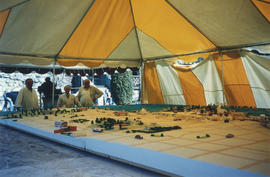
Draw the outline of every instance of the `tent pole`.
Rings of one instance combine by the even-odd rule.
[[[221,62],[221,72],[222,82],[222,86],[223,100],[223,104],[225,107],[225,99],[224,86],[224,80],[223,67],[223,56],[222,52],[218,53],[220,54]]]
[[[140,80],[140,96],[139,100],[140,98],[140,103],[143,104],[144,92],[144,79],[143,81],[144,76],[143,78],[144,72],[144,63],[143,61],[141,65]]]
[[[143,72],[143,63],[144,61],[141,48],[139,39],[137,30],[135,20],[133,9],[132,5],[131,0],[129,0],[130,6],[130,8],[132,16],[134,27],[135,32],[138,46],[139,51],[140,55],[140,66],[141,70],[140,77],[140,94],[139,98],[140,96],[139,100],[141,104],[142,103],[142,99],[143,95],[142,96],[143,88],[143,80],[142,82],[143,78],[142,76]]]
[[[55,93],[55,88],[54,90],[55,86],[55,72],[56,58],[54,58],[53,69],[53,82],[52,95],[52,107],[54,107],[54,105],[55,99],[54,101],[55,95],[54,97]]]

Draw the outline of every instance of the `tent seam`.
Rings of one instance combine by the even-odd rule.
[[[59,55],[63,49],[66,45],[67,43],[70,39],[75,31],[76,31],[78,27],[81,23],[84,18],[87,14],[91,8],[95,1],[96,0],[93,0],[88,8],[84,14],[81,18],[78,23],[73,30],[65,42],[61,48],[57,53],[55,56],[56,60],[57,60]]]
[[[188,22],[201,34],[208,40],[216,47],[218,46],[203,33],[199,30],[199,28],[195,25],[185,16],[174,6],[167,0],[165,0],[174,10],[186,20],[188,21],[186,22]]]
[[[9,7],[2,10],[0,10],[0,13],[8,9],[10,9],[21,5],[31,0],[26,0],[24,1],[23,1],[19,3]]]

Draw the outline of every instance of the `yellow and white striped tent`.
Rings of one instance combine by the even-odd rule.
[[[264,53],[270,53],[270,0],[129,0],[0,0],[0,62],[6,64],[29,63],[40,65],[47,65],[55,62],[64,66],[74,66],[81,63],[89,67],[143,67],[143,89],[142,103],[155,104],[176,104],[203,105],[221,103],[238,106],[249,106],[263,108],[270,108],[270,57],[253,53],[249,49],[258,49]],[[187,62],[195,61],[200,57],[205,59],[194,67],[182,67],[175,64],[178,59]]]

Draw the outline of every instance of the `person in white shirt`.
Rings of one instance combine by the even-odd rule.
[[[90,85],[90,81],[87,79],[85,80],[84,81],[84,86],[80,88],[77,96],[79,101],[80,101],[81,105],[85,107],[93,106],[94,102],[95,104],[96,99],[100,98],[103,94],[103,92],[97,88],[92,85]]]
[[[18,110],[22,109],[23,110],[28,110],[39,109],[38,101],[38,97],[36,91],[32,88],[33,84],[33,80],[30,78],[29,78],[25,80],[26,87],[22,88],[19,92],[16,101],[16,106]]]
[[[77,97],[73,96],[75,95],[70,94],[70,91],[71,89],[69,85],[67,85],[64,87],[65,93],[60,96],[58,100],[57,107],[64,107],[68,108],[75,107],[76,104],[79,108],[81,105],[79,101],[78,101]]]

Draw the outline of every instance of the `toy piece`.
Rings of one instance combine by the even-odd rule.
[[[209,138],[210,136],[211,135],[207,134],[204,136],[198,136],[195,138],[200,139],[205,138]]]
[[[119,130],[126,130],[128,128],[122,127],[127,124],[124,124],[120,123],[119,126]]]
[[[98,133],[103,132],[103,129],[101,128],[93,128],[93,132],[100,132]]]
[[[138,125],[142,125],[145,124],[141,121],[139,121]]]
[[[232,134],[228,134],[224,137],[229,138],[233,138],[235,136]]]
[[[61,134],[65,132],[73,131],[77,131],[77,126],[67,126],[69,127],[58,129],[59,130],[54,130],[54,133],[61,133]]]
[[[70,117],[71,118],[78,117],[78,115],[76,114]]]
[[[183,119],[179,118],[175,118],[174,121],[181,121]]]
[[[128,112],[123,112],[117,111],[112,113],[116,116],[128,116]]]
[[[64,135],[69,136],[75,136],[70,132],[64,132],[60,134]]]
[[[83,119],[76,119],[74,120],[71,121],[77,123],[82,123],[90,121],[91,120]]]
[[[181,129],[181,127],[179,126],[174,126],[172,127],[152,127],[148,129],[150,130],[132,130],[133,133],[139,132],[144,133],[154,133],[166,131]]]
[[[44,116],[44,119],[48,119],[48,116]]]
[[[61,121],[55,121],[55,122],[54,126],[60,128],[67,127],[67,122]]]
[[[54,114],[56,117],[59,111],[60,113],[60,109],[57,109]]]
[[[137,135],[136,134],[135,139],[143,139],[143,137],[139,135]]]
[[[229,119],[225,119],[224,122],[225,123],[229,123]]]
[[[162,133],[159,135],[151,134],[152,137],[164,137],[164,134]]]
[[[177,113],[178,111],[177,107],[176,106],[172,108],[172,112]]]

